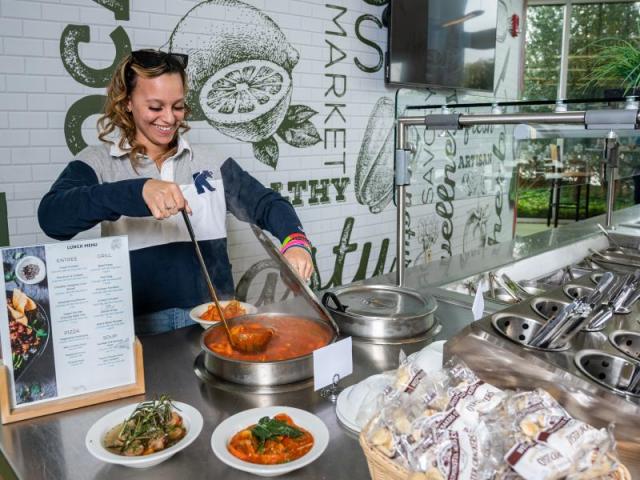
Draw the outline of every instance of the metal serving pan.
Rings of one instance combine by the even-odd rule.
[[[201,335],[201,348],[205,354],[204,365],[209,372],[224,380],[244,385],[263,386],[280,385],[297,382],[313,377],[313,358],[312,354],[286,360],[269,362],[245,361],[231,359],[217,354],[207,347],[207,343],[216,328],[224,328],[220,323],[211,327]],[[318,323],[331,332],[331,339],[329,343],[335,342],[339,333],[338,327],[331,316],[311,290],[293,269],[272,242],[261,229],[252,224],[252,230],[268,255],[275,261],[279,268],[281,277],[292,293],[294,297],[301,297],[309,307],[307,316],[292,312],[288,313],[282,311],[256,313],[233,318],[230,323],[241,323],[247,321],[268,323],[269,318],[282,317],[292,317],[301,318]],[[281,308],[286,309],[287,305],[282,303]]]
[[[338,324],[342,333],[372,339],[400,339],[414,337],[426,332],[434,326],[435,322],[434,313],[437,307],[436,301],[430,296],[424,296],[416,291],[407,288],[390,285],[354,285],[340,288],[325,293],[322,300],[323,304],[329,311]]]
[[[225,380],[244,385],[263,386],[281,385],[300,381],[313,376],[313,353],[286,360],[266,362],[235,360],[225,357],[211,350],[207,345],[217,329],[225,328],[222,324],[217,324],[204,331],[201,336],[201,348],[205,354],[204,365],[207,370],[214,375]],[[335,342],[338,334],[326,322],[314,318],[285,313],[276,313],[271,312],[245,315],[233,318],[232,323],[242,323],[246,321],[268,323],[270,318],[281,317],[289,318],[293,317],[300,318],[322,325],[332,336],[328,344]]]

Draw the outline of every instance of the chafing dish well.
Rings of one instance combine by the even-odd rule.
[[[613,346],[623,353],[636,360],[640,360],[640,332],[637,332],[625,330],[616,330],[609,335],[609,340]]]
[[[562,345],[556,348],[540,348],[530,345],[531,341],[539,332],[545,324],[545,321],[529,317],[504,313],[499,313],[492,316],[491,321],[494,328],[501,334],[512,341],[528,348],[532,348],[537,350],[552,351],[563,351],[569,348],[569,344]]]
[[[621,395],[629,395],[635,397],[640,397],[640,392],[633,392],[629,391],[630,383],[639,365],[619,356],[604,351],[596,350],[582,350],[577,352],[574,358],[575,363],[578,368],[586,377],[602,386],[615,392]]]
[[[545,319],[550,319],[557,315],[569,302],[565,302],[546,297],[542,297],[533,299],[530,304],[533,311]]]

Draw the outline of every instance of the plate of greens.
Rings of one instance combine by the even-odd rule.
[[[172,400],[163,394],[159,399],[149,400],[136,404],[131,404],[115,410],[96,421],[89,430],[85,438],[85,446],[93,456],[102,461],[134,468],[150,468],[170,458],[175,454],[189,446],[199,435],[203,426],[203,418],[199,411],[187,404]]]

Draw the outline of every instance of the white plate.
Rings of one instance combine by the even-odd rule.
[[[356,422],[357,410],[354,412],[352,407],[349,402],[349,395],[354,387],[354,384],[344,389],[338,396],[336,403],[336,415],[341,424],[349,430],[358,433],[361,431],[361,427]]]
[[[392,376],[388,374],[376,374],[366,378],[360,382],[347,388],[341,392],[337,399],[336,406],[336,413],[340,421],[348,428],[357,432],[361,430],[364,425],[362,418],[358,424],[358,417],[366,414],[362,410],[369,411],[372,416],[376,405],[376,399],[394,380]]]
[[[87,433],[85,440],[86,447],[93,456],[105,462],[136,468],[148,468],[156,465],[166,460],[192,443],[201,432],[203,424],[203,418],[199,411],[189,405],[179,402],[173,402],[182,418],[187,431],[186,436],[174,445],[162,451],[148,455],[128,457],[112,453],[103,446],[103,440],[108,431],[128,418],[135,409],[139,403],[131,404],[116,410],[104,416],[94,423]]]
[[[40,282],[45,279],[46,273],[46,267],[43,261],[39,258],[35,256],[25,256],[18,261],[15,266],[15,272],[16,276],[21,283],[26,284],[35,284]],[[23,268],[30,264],[37,266],[39,269],[38,273],[31,279],[26,279],[22,272]]]
[[[273,407],[255,408],[238,413],[220,423],[213,433],[211,440],[211,446],[214,453],[222,462],[236,469],[261,476],[270,477],[285,474],[303,467],[317,459],[325,450],[329,441],[329,433],[327,428],[320,418],[308,412],[295,408],[283,406],[275,406]],[[292,418],[293,422],[311,433],[314,439],[314,444],[311,450],[301,458],[291,462],[275,465],[265,465],[255,464],[238,459],[229,452],[227,446],[230,440],[235,434],[253,424],[257,423],[264,416],[272,417],[281,413],[287,414]]]
[[[210,327],[219,323],[219,321],[209,321],[201,319],[200,316],[206,312],[209,306],[213,304],[212,302],[207,302],[209,303],[202,304],[195,307],[190,311],[190,318],[194,321],[200,324],[205,329]],[[246,314],[253,314],[258,312],[257,308],[253,305],[243,302],[239,302],[246,312]],[[222,308],[226,307],[231,300],[225,301],[219,301]]]

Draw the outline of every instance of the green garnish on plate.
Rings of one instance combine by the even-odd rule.
[[[300,430],[291,426],[284,422],[276,419],[265,416],[260,419],[257,425],[254,426],[251,430],[252,435],[258,439],[258,451],[262,453],[266,441],[281,436],[287,436],[291,438],[297,438],[304,433]]]
[[[179,410],[173,403],[168,395],[161,395],[159,399],[155,400],[146,401],[139,404],[127,420],[122,425],[118,436],[125,441],[121,447],[121,451],[126,451],[135,441],[143,441],[151,439],[160,434],[164,434],[171,428],[170,425],[173,410]]]

